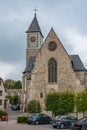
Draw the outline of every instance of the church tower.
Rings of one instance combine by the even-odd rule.
[[[29,95],[30,91],[29,89],[31,78],[31,72],[33,68],[35,58],[41,47],[43,40],[43,35],[42,33],[39,25],[38,22],[36,15],[36,9],[35,12],[34,17],[27,31],[26,32],[26,39],[27,43],[26,48],[26,66],[24,72],[23,70],[22,83],[22,100],[24,104],[24,108],[22,109],[25,109],[27,107],[26,104],[27,103],[29,99]]]
[[[35,57],[39,50],[42,44],[43,40],[43,34],[42,33],[39,25],[38,22],[36,15],[36,12],[34,16],[34,17],[27,31],[26,32],[27,38],[27,42],[26,57],[26,65],[28,65],[29,60],[31,56]]]

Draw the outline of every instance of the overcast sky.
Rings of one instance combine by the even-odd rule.
[[[25,33],[29,26],[34,16],[34,11],[35,7],[38,9],[37,14],[37,18],[42,32],[45,38],[49,32],[51,28],[52,27],[53,27],[57,35],[70,56],[72,54],[78,54],[83,62],[85,67],[87,68],[87,0],[0,0],[0,75],[4,80],[7,79],[21,80],[22,74],[23,71],[25,67],[26,53],[26,33]]]

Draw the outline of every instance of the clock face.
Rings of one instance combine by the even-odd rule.
[[[36,40],[37,39],[33,36],[30,38],[31,42],[35,42]]]

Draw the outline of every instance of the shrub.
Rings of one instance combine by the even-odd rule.
[[[27,118],[29,117],[24,116],[21,116],[17,117],[17,123],[26,123],[27,122]]]
[[[29,102],[28,107],[28,112],[30,113],[41,112],[41,109],[40,102],[36,100],[33,100]]]
[[[0,110],[0,117],[6,115],[8,115],[7,112],[6,112],[2,110]]]

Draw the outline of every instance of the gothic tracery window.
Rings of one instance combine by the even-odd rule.
[[[57,82],[57,63],[55,59],[53,58],[51,58],[48,63],[48,82]]]

